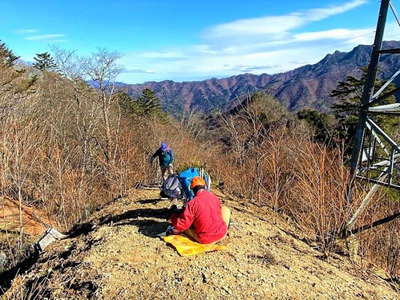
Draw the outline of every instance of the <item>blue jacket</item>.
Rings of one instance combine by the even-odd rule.
[[[172,149],[168,147],[166,151],[162,151],[160,147],[152,156],[151,161],[152,161],[157,157],[158,157],[160,166],[165,167],[173,163],[174,159],[174,154]]]

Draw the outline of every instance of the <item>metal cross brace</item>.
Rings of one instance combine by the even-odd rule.
[[[400,146],[396,139],[391,136],[373,120],[378,115],[392,115],[395,117],[400,116],[400,103],[390,104],[382,104],[382,101],[400,91],[400,88],[384,93],[387,88],[400,74],[400,70],[394,73],[389,80],[386,81],[384,85],[375,92],[375,85],[377,74],[379,61],[381,54],[400,54],[400,49],[382,49],[383,38],[389,7],[400,27],[400,19],[393,4],[393,0],[382,0],[381,3],[375,37],[366,80],[363,91],[357,127],[354,139],[354,145],[351,158],[350,181],[346,197],[351,203],[352,189],[356,178],[364,180],[374,184],[369,192],[362,202],[360,206],[347,223],[345,229],[347,233],[354,232],[352,229],[357,219],[366,208],[379,186],[384,186],[400,190],[400,173],[399,169],[400,157]],[[394,218],[388,218],[389,222]]]

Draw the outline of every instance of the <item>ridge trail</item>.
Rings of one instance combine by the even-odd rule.
[[[304,237],[298,229],[291,225],[281,216],[268,209],[224,199],[222,193],[215,192],[232,211],[235,225],[230,230],[229,237],[222,242],[228,247],[226,251],[215,252],[189,257],[180,257],[173,248],[154,236],[165,229],[170,201],[158,199],[158,190],[132,190],[128,196],[108,205],[95,213],[87,223],[77,227],[72,237],[52,244],[27,273],[17,276],[5,295],[6,299],[20,296],[24,293],[32,298],[71,299],[215,299],[223,298],[254,299],[398,299],[400,295],[370,268],[370,272],[362,272],[348,257],[335,254],[327,258],[319,251],[302,241]]]

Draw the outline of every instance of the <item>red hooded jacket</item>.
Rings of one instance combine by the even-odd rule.
[[[183,212],[178,215],[172,216],[171,221],[172,224],[177,231],[182,232],[192,227],[195,231],[201,243],[206,244],[217,241],[224,237],[227,232],[227,226],[222,218],[221,211],[221,204],[219,199],[212,193],[206,190],[200,190],[194,198],[187,203]]]

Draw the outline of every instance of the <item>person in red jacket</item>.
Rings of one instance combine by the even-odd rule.
[[[172,227],[169,233],[178,234],[183,232],[188,235],[196,241],[200,243],[207,244],[216,242],[224,238],[227,234],[230,215],[230,211],[227,207],[221,206],[220,200],[213,194],[205,189],[205,180],[198,176],[193,178],[190,186],[196,196],[188,202],[181,213],[173,215],[170,220]]]

